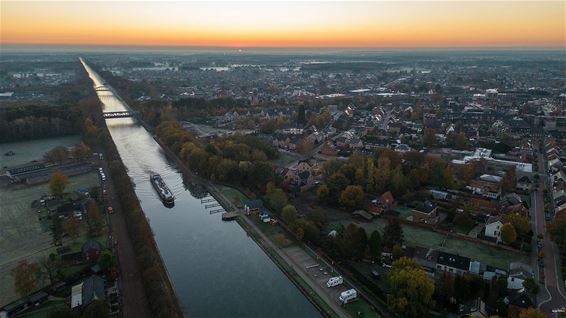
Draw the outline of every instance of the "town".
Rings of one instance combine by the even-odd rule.
[[[152,317],[195,316],[199,317],[246,316],[247,309],[237,304],[262,296],[269,309],[258,306],[255,316],[294,317],[557,317],[566,313],[566,115],[565,66],[562,51],[418,52],[410,54],[350,52],[318,54],[304,53],[267,54],[260,51],[180,54],[94,54],[39,56],[31,66],[15,53],[3,55],[0,79],[1,196],[0,317],[114,317],[121,316]],[[252,285],[262,293],[242,292],[241,302],[226,294],[230,309],[211,309],[207,295]],[[287,290],[298,311],[289,313],[276,291],[259,278],[277,270],[272,287]],[[47,80],[53,88],[34,95],[34,87]],[[51,111],[35,112],[44,103]],[[127,118],[106,117],[111,111]],[[149,183],[158,174],[159,186]],[[166,189],[167,199],[158,191]]]

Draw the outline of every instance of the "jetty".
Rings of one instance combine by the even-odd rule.
[[[234,211],[232,212],[226,212],[222,214],[222,220],[225,221],[229,221],[234,220],[238,217],[238,213]]]

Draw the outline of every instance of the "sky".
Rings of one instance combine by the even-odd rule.
[[[0,44],[36,45],[40,44],[140,46],[256,47],[408,48],[566,48],[566,1],[556,1],[406,1],[402,0],[378,1],[257,1],[253,2],[233,1],[41,1],[0,0]]]

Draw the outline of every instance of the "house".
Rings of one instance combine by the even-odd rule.
[[[465,303],[459,305],[458,312],[458,317],[472,317],[476,318],[485,317],[489,317],[488,313],[487,315],[486,303],[479,298],[477,298],[465,302]]]
[[[271,214],[268,210],[263,210],[259,215],[260,219],[265,223],[271,222],[272,215]]]
[[[47,300],[49,296],[45,291],[40,291],[29,296],[28,299],[28,304],[31,306],[37,306]]]
[[[517,313],[524,309],[535,307],[534,301],[533,300],[528,293],[528,292],[523,289],[514,292],[509,295],[504,299],[504,303],[508,305],[509,311],[509,316],[516,316],[510,313]]]
[[[93,275],[87,278],[81,283],[72,287],[71,304],[71,309],[80,308],[85,308],[93,302],[97,300],[105,300],[105,283],[104,279],[98,276]]]
[[[437,206],[433,203],[428,200],[424,202],[414,202],[408,205],[412,209],[413,215],[413,221],[418,222],[429,224],[434,224],[438,223],[439,219],[439,215],[437,210]]]
[[[263,202],[259,199],[255,200],[245,201],[244,204],[244,210],[246,214],[257,213],[259,213],[263,208]]]
[[[19,312],[23,311],[26,307],[26,302],[22,299],[20,299],[3,307],[3,311],[5,311],[6,312],[8,317],[11,317]]]
[[[83,261],[86,263],[96,262],[98,259],[102,250],[102,245],[97,241],[93,239],[89,239],[82,245],[81,249],[81,253]]]
[[[504,217],[500,215],[498,216],[491,216],[486,222],[484,234],[486,237],[494,239],[497,243],[501,243],[501,227],[503,226],[504,218]]]
[[[459,275],[468,273],[470,268],[471,260],[470,258],[445,252],[439,251],[437,260],[436,269]]]
[[[327,143],[325,143],[322,147],[320,151],[321,154],[329,156],[336,156],[338,152],[335,148],[331,146]]]
[[[516,186],[517,190],[523,191],[524,192],[530,192],[532,188],[532,182],[529,177],[525,175],[517,180]]]
[[[529,278],[533,278],[534,272],[531,266],[526,264],[517,262],[510,263],[509,275],[507,279],[507,288],[511,290],[520,290],[524,288],[523,285],[524,281]]]
[[[380,196],[378,201],[381,205],[383,207],[386,209],[394,208],[396,203],[394,197],[390,191],[387,191]]]
[[[488,181],[484,179],[476,179],[470,181],[470,184],[466,188],[470,190],[475,194],[481,195],[487,198],[492,199],[498,199],[501,194],[501,182],[496,182]]]

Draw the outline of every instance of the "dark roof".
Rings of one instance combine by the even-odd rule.
[[[105,300],[105,280],[98,276],[91,276],[83,281],[82,292],[82,306],[84,307],[96,300]]]
[[[48,297],[49,295],[45,292],[43,291],[41,291],[29,296],[28,301],[32,303],[35,303],[44,299]]]
[[[81,251],[84,253],[90,249],[101,250],[102,248],[101,244],[97,241],[92,239],[88,239],[82,246]]]
[[[528,184],[532,183],[529,177],[528,176],[524,176],[520,178],[519,177],[518,182],[523,183],[528,183]]]
[[[259,209],[263,208],[263,203],[260,199],[256,199],[256,200],[245,201],[244,204],[245,205],[249,207],[251,209]]]
[[[506,300],[507,300],[509,305],[518,306],[516,307],[525,308],[534,307],[534,303],[530,296],[524,291],[520,292],[519,292],[509,295]]]
[[[470,265],[471,259],[467,257],[462,256],[444,252],[439,252],[438,255],[437,263],[443,265],[455,268],[462,270],[468,271]]]
[[[304,180],[304,179],[308,179],[310,176],[310,172],[305,170],[305,171],[299,173],[299,177]]]
[[[425,213],[427,214],[432,212],[436,207],[436,205],[428,200],[424,202],[412,202],[414,203],[410,204],[410,207],[419,212]]]

